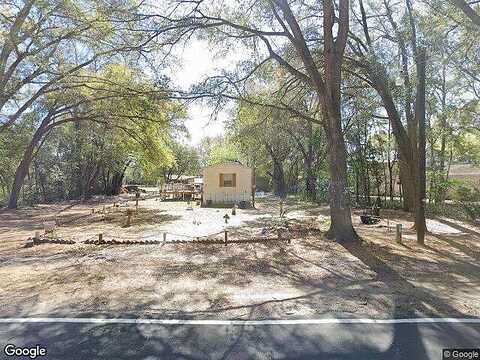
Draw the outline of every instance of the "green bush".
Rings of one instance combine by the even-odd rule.
[[[469,220],[473,220],[480,219],[480,191],[472,186],[467,184],[461,184],[456,187],[454,194],[454,199],[455,203],[459,205],[468,216]]]
[[[463,183],[456,186],[453,197],[455,201],[464,202],[476,202],[480,201],[480,190],[479,190],[468,184]]]

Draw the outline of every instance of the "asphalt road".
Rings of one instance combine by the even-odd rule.
[[[480,324],[463,323],[391,324],[316,324],[246,325],[242,324],[228,325],[206,325],[122,324],[60,323],[8,323],[0,325],[1,359],[28,359],[21,357],[7,357],[4,353],[5,344],[13,344],[17,346],[34,346],[38,344],[47,349],[47,355],[36,359],[82,359],[140,359],[144,360],[163,359],[347,359],[364,360],[385,359],[391,360],[400,359],[442,359],[442,349],[454,347],[474,348],[480,346]]]

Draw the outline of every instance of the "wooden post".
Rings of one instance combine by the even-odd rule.
[[[396,227],[396,241],[398,244],[402,244],[402,224],[397,224]]]
[[[255,197],[256,187],[254,184],[252,187],[252,207],[255,208]]]
[[[139,201],[137,197],[135,205],[136,209],[136,213],[138,213],[138,203]]]
[[[388,212],[387,213],[387,232],[390,232],[391,228],[390,230],[390,216]]]
[[[98,235],[98,241],[101,242],[103,241],[103,235],[104,234],[100,233]]]
[[[225,246],[227,246],[228,238],[228,232],[226,229],[224,232]]]
[[[95,213],[95,209],[93,207],[91,210],[92,215],[93,214]]]
[[[163,233],[163,242],[166,242],[167,233]]]
[[[126,226],[128,227],[131,226],[131,221],[132,211],[129,209],[127,209],[127,222]]]

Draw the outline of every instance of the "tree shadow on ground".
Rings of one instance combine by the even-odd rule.
[[[26,298],[19,293],[10,300],[17,303],[15,316],[31,316],[38,299],[38,289],[59,285],[50,291],[67,291],[69,283],[80,280],[83,287],[90,287],[92,292],[86,310],[81,310],[80,298],[74,293],[67,294],[72,301],[59,304],[47,313],[36,312],[35,316],[85,316],[126,317],[147,316],[194,319],[237,318],[241,320],[284,317],[287,310],[297,306],[315,309],[319,303],[331,301],[340,303],[363,302],[362,296],[382,295],[392,301],[388,306],[389,311],[379,315],[394,318],[430,316],[468,317],[434,291],[409,281],[411,273],[422,271],[416,264],[422,262],[428,267],[423,276],[449,277],[449,264],[436,265],[436,260],[418,259],[413,252],[417,250],[414,246],[408,247],[412,253],[399,255],[391,244],[383,245],[372,243],[338,245],[327,241],[320,235],[287,245],[283,244],[231,244],[227,246],[195,244],[170,245],[169,253],[180,255],[179,260],[160,265],[164,258],[152,256],[159,247],[145,248],[145,254],[131,252],[129,260],[119,247],[117,253],[99,263],[90,263],[86,257],[77,259],[75,264],[64,262],[65,256],[40,282],[24,289],[30,296]],[[247,325],[239,325],[233,330],[208,330],[185,326],[162,326],[148,334],[140,325],[119,326],[104,325],[93,331],[90,325],[81,324],[75,329],[63,323],[52,327],[47,326],[39,333],[71,349],[80,343],[84,346],[78,353],[78,359],[92,358],[94,351],[98,351],[98,358],[225,358],[255,358],[260,353],[286,359],[303,358],[320,354],[329,359],[419,359],[428,358],[420,325],[395,324],[372,333],[369,328],[352,326],[343,330],[348,334],[344,347],[352,346],[356,350],[339,355],[340,350],[329,346],[330,338],[318,327],[294,328],[265,327],[255,331]],[[169,303],[169,297],[174,297],[176,292],[164,292],[154,299],[150,296],[167,284],[184,282],[187,274],[193,281],[214,280],[219,289],[232,285],[249,289],[252,279],[261,279],[268,284],[285,285],[302,293],[263,300],[246,300],[244,304],[229,304],[222,292],[212,293],[210,288],[183,291],[189,303],[208,301],[208,306],[198,310],[187,309],[184,303]],[[105,274],[116,274],[113,281],[120,281],[131,276],[134,280],[148,266],[155,272],[154,282],[148,286],[141,285],[105,290],[106,282]],[[391,331],[391,338],[383,349],[375,345],[375,341],[355,347],[355,341],[377,336],[381,338],[385,331]],[[478,281],[478,272],[464,264],[462,275],[473,281]],[[353,315],[347,311],[340,313],[316,312],[315,316],[343,317]],[[108,303],[114,300],[124,302],[125,308],[117,312]],[[462,336],[453,336],[447,331],[451,345],[461,344]],[[431,328],[437,333],[449,328],[444,324],[431,324]],[[227,346],[209,342],[212,338],[225,338]],[[25,338],[32,335],[29,330],[17,328],[18,332]],[[95,249],[95,253],[115,249],[106,245]],[[360,278],[352,277],[351,273],[364,273],[367,267],[369,272]],[[261,220],[244,225],[262,227]],[[444,254],[445,258],[458,261],[458,256]],[[192,352],[181,349],[183,345],[197,350]],[[144,357],[135,356],[135,351],[144,352]],[[323,308],[333,309],[334,302]],[[244,310],[242,316],[238,318],[238,310]],[[122,269],[121,273],[114,273],[118,268]],[[380,282],[383,287],[373,287]],[[30,265],[39,260],[31,259]],[[342,272],[349,267],[349,273]]]
[[[469,235],[473,235],[475,238],[480,239],[480,233],[470,228],[461,225],[455,222],[447,220],[448,219],[436,217],[436,220],[451,227]]]
[[[70,324],[59,323],[34,327],[23,325],[13,326],[0,332],[18,345],[27,342],[44,344],[46,340],[51,343],[49,350],[51,359],[82,359],[95,357],[101,359],[127,359],[131,358],[150,359],[247,359],[260,357],[285,359],[318,358],[322,356],[327,359],[428,359],[429,355],[424,343],[425,332],[416,324],[395,324],[378,328],[358,325],[339,325],[327,331],[316,325],[302,326],[268,326],[254,327],[244,324],[233,327],[224,327],[217,325],[199,327],[184,325],[161,325],[157,326],[133,324],[110,325]],[[207,265],[189,262],[170,268],[162,274],[172,281],[186,271],[194,273],[196,278],[200,279],[212,276],[226,284],[232,281],[231,274],[236,271],[255,272],[264,276],[282,277],[297,287],[311,290],[299,296],[263,301],[237,306],[225,306],[213,300],[209,309],[204,311],[185,311],[180,307],[166,316],[166,312],[161,313],[162,318],[197,318],[206,314],[211,320],[228,310],[243,309],[247,312],[243,320],[257,320],[267,305],[303,301],[317,302],[319,296],[333,288],[346,286],[344,295],[357,296],[357,288],[376,281],[385,283],[393,297],[392,318],[417,317],[424,313],[432,313],[432,309],[439,314],[455,317],[468,317],[423,288],[411,284],[381,258],[389,257],[389,249],[371,244],[345,244],[346,251],[367,266],[376,276],[372,279],[355,280],[327,270],[330,275],[319,280],[295,267],[305,262],[315,267],[326,268],[324,264],[307,259],[286,248],[287,258],[276,248],[268,259],[257,251],[265,245],[253,245],[243,246],[250,257],[239,259],[232,255]],[[74,313],[64,306],[46,315],[52,317],[74,316],[130,318],[135,317],[151,305],[147,300],[138,299],[131,312],[90,312]],[[448,324],[432,324],[429,331],[447,345],[447,339],[452,345],[464,342],[464,336],[450,329]],[[45,280],[45,286],[52,282],[68,285],[68,277],[63,278],[58,271]],[[97,271],[89,271],[85,268],[82,273],[84,283],[99,282],[98,277],[92,277]],[[218,246],[208,246],[205,250],[211,255],[223,252],[225,248]],[[404,308],[405,301],[396,302],[399,297],[414,295],[408,309]],[[31,287],[32,298],[15,300],[30,303],[38,301],[35,295],[35,287]],[[198,248],[189,246],[181,248],[177,247],[177,251],[185,250],[185,254],[194,254]],[[316,245],[312,240],[310,248],[334,245],[317,239]],[[337,336],[345,337],[339,349],[332,339]],[[112,296],[123,296],[111,293],[100,296],[94,301],[102,301]],[[73,264],[61,271],[80,271]],[[480,333],[470,329],[473,340]],[[211,273],[216,266],[218,273]],[[22,314],[20,305],[18,316]]]
[[[476,264],[480,261],[480,242],[475,243],[475,239],[471,239],[465,240],[464,234],[459,234],[451,235],[447,236],[442,234],[430,234],[434,237],[443,241],[448,244],[453,248],[464,254],[464,256],[473,258],[474,263],[470,258],[469,262],[465,261],[464,262],[470,265],[470,266],[480,268],[480,265]],[[432,250],[452,259],[453,260],[460,261],[453,256],[446,253],[435,249],[430,247]],[[460,239],[455,240],[456,236]],[[463,243],[459,242],[463,239]]]
[[[386,325],[364,325],[358,324],[321,326],[315,325],[264,325],[254,326],[246,324],[225,326],[216,324],[196,326],[190,325],[114,324],[64,323],[60,322],[51,324],[0,324],[0,342],[22,346],[36,344],[46,347],[49,360],[66,359],[76,360],[93,359],[187,359],[314,359],[343,360],[381,360],[436,359],[441,353],[441,348],[456,345],[460,347],[471,346],[480,331],[470,328],[455,328],[448,324],[421,325],[423,334],[412,331],[412,325],[401,324],[396,328]],[[421,335],[429,334],[430,350],[426,351]],[[121,319],[130,318],[127,314],[118,313],[117,318]],[[91,313],[84,316],[98,318],[98,314]]]
[[[406,280],[385,262],[380,259],[385,251],[385,248],[370,244],[367,246],[361,243],[352,243],[343,245],[348,252],[360,260],[377,274],[377,279],[385,283],[391,288],[394,295],[394,304],[392,318],[401,318],[406,316],[415,318],[425,316],[422,314],[429,314],[433,311],[427,305],[431,307],[439,314],[445,315],[446,313],[450,317],[464,318],[469,316],[453,308],[450,304],[446,303],[427,290],[414,285]],[[418,330],[418,326],[414,324],[410,328],[410,338],[407,339],[401,336],[400,324],[395,324],[392,344],[387,352],[389,356],[398,356],[398,353],[391,353],[399,350],[397,349],[408,349],[411,345],[412,340],[417,343],[413,345],[417,350],[415,357],[423,360],[428,358],[422,342],[422,338]],[[405,289],[407,294],[414,294],[407,313],[396,300],[397,294]]]

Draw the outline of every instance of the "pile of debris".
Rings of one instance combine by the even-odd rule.
[[[103,245],[121,245],[134,244],[145,245],[160,244],[163,242],[159,240],[126,240],[122,241],[114,239],[107,240],[101,239],[89,239],[83,242],[84,244]]]
[[[222,244],[224,245],[234,243],[256,243],[276,241],[290,241],[286,238],[272,237],[268,238],[256,237],[257,238],[245,239],[229,239],[226,241],[220,238],[197,238],[190,240],[181,240],[175,239],[166,241],[156,240],[120,240],[112,239],[108,240],[90,239],[83,242],[84,244],[101,245],[145,245],[168,244],[186,244],[190,243],[197,244]]]
[[[49,237],[48,234],[44,234],[39,236],[37,235],[33,237],[29,237],[26,241],[24,247],[33,247],[34,245],[47,244],[45,243],[58,244],[75,244],[76,242],[72,240],[67,240],[59,238],[53,237]]]
[[[275,237],[255,237],[248,239],[227,239],[227,241],[221,238],[195,238],[191,240],[179,240],[175,239],[166,241],[158,240],[120,240],[112,239],[106,240],[102,238],[93,238],[82,242],[83,244],[100,245],[144,245],[173,244],[185,244],[189,243],[200,244],[222,244],[224,245],[234,243],[257,243],[277,241],[285,241],[290,242],[290,238],[280,234]],[[76,244],[76,242],[72,240],[64,240],[64,239],[48,237],[48,235],[43,235],[38,237],[31,237],[26,240],[25,247],[30,247],[41,244]]]

